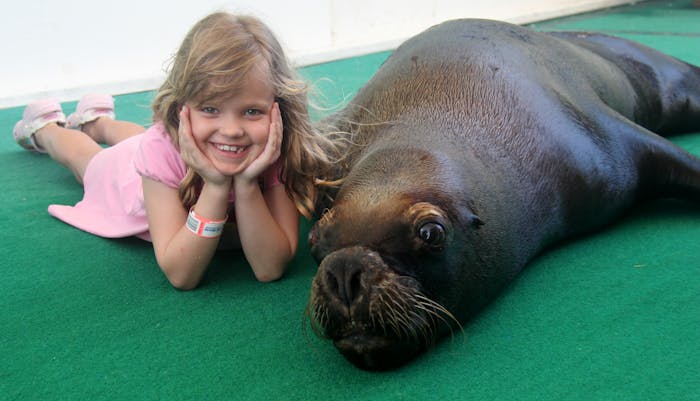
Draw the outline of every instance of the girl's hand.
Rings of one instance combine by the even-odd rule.
[[[274,102],[270,111],[271,118],[269,130],[269,135],[265,147],[260,155],[243,171],[235,176],[235,180],[243,180],[249,182],[257,182],[258,176],[270,167],[280,157],[281,151],[281,146],[283,135],[283,124],[278,103]]]
[[[180,119],[178,130],[179,147],[181,156],[186,165],[195,170],[202,178],[205,182],[216,185],[230,185],[232,179],[219,171],[203,153],[196,143],[192,134],[190,119],[190,110],[188,106],[184,105],[181,110],[179,115]]]

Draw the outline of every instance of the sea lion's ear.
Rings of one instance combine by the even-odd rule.
[[[481,226],[485,224],[478,216],[474,214],[470,214],[469,217],[469,222],[471,226],[471,227],[479,229],[478,228]]]

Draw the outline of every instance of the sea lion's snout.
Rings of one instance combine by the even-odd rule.
[[[323,258],[313,282],[309,306],[309,312],[314,330],[319,334],[332,340],[337,349],[349,360],[360,368],[376,370],[390,369],[405,363],[434,342],[440,325],[451,319],[449,312],[426,296],[419,281],[412,277],[399,274],[376,251],[360,246],[354,246],[334,251]]]
[[[313,283],[310,308],[316,331],[331,339],[338,350],[349,360],[360,368],[378,370],[392,368],[402,363],[420,351],[422,347],[410,333],[414,330],[407,321],[399,321],[399,314],[391,308],[407,303],[402,297],[411,293],[418,293],[417,282],[413,283],[393,273],[377,252],[360,246],[354,246],[332,252],[323,259]],[[402,291],[398,288],[403,280],[406,291]]]

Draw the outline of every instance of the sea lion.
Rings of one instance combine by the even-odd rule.
[[[700,200],[700,160],[658,135],[700,130],[700,69],[628,40],[594,33],[542,33],[511,24],[485,20],[455,20],[438,25],[404,42],[346,107],[320,124],[353,134],[347,158],[337,173],[343,180],[331,205],[319,205],[327,210],[309,232],[312,256],[320,263],[312,284],[308,310],[314,330],[331,339],[341,354],[362,369],[389,369],[403,364],[484,307],[534,256],[556,241],[603,227],[641,199],[672,197]]]

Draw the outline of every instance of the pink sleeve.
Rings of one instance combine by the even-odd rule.
[[[156,123],[146,131],[139,147],[135,155],[134,164],[137,172],[142,176],[161,182],[166,185],[173,188],[178,188],[181,181],[184,177],[186,172],[186,165],[180,156],[178,151],[173,144],[162,123]]]

